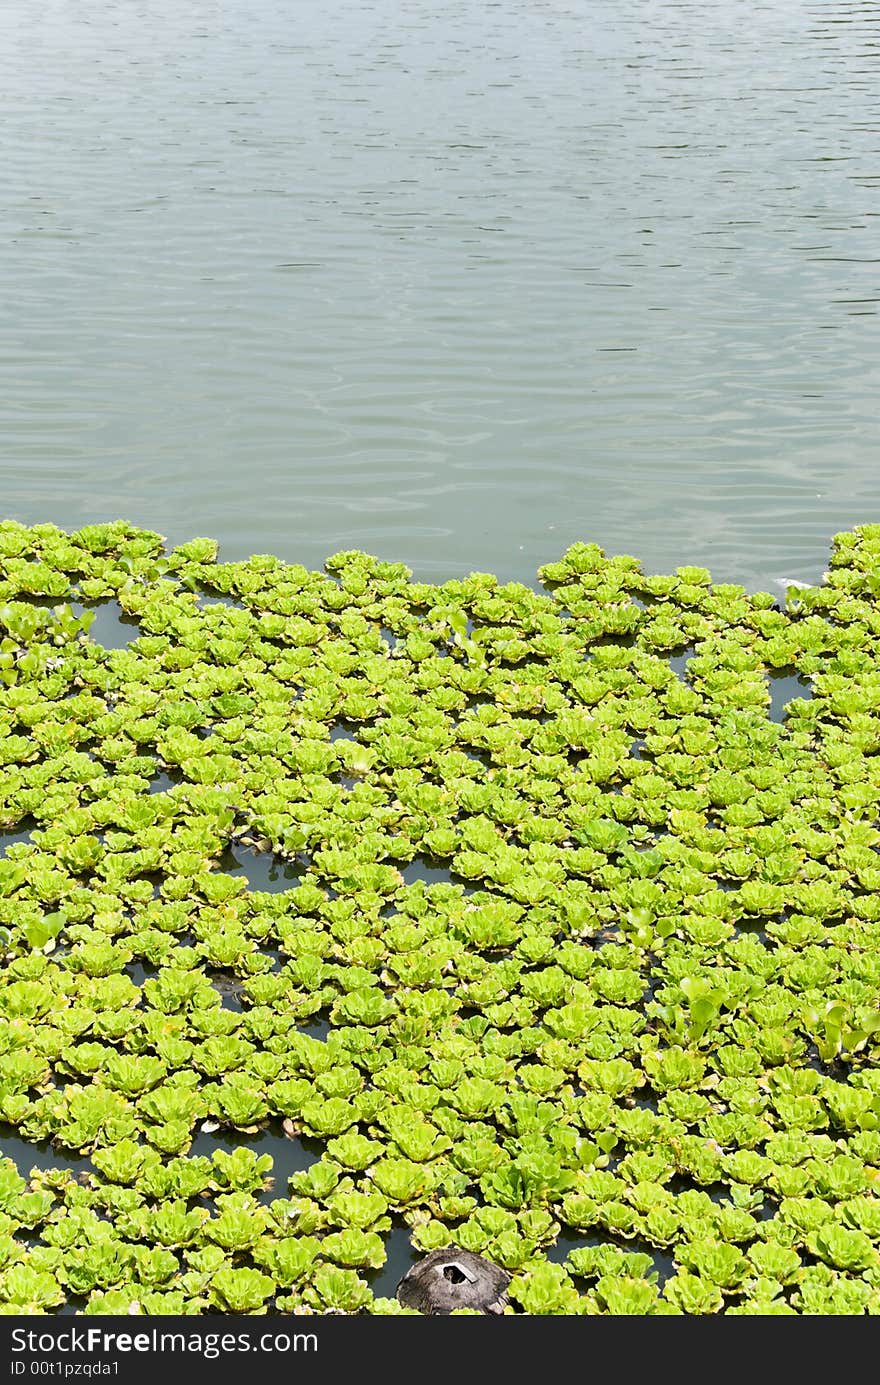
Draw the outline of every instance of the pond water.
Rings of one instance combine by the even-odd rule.
[[[27,1179],[33,1169],[66,1169],[75,1177],[93,1170],[90,1159],[45,1141],[29,1141],[18,1135],[13,1127],[0,1122],[0,1157],[13,1159],[21,1175]]]
[[[225,0],[66,3],[5,0],[0,17],[0,151],[7,187],[0,212],[3,388],[0,421],[5,513],[28,522],[52,519],[66,527],[122,515],[179,541],[196,533],[218,536],[225,558],[266,550],[314,566],[336,549],[358,547],[407,562],[429,579],[477,568],[524,580],[576,538],[639,555],[652,571],[691,561],[752,587],[821,575],[833,531],[877,516],[878,271],[876,134],[880,113],[875,0],[511,0],[507,5],[419,0]]]
[[[579,1233],[562,1228],[555,1243],[547,1249],[547,1259],[559,1263],[565,1263],[573,1251],[583,1248],[595,1248],[599,1246],[611,1246],[628,1253],[648,1254],[653,1262],[649,1274],[656,1274],[658,1283],[661,1287],[675,1273],[673,1258],[650,1244],[633,1237],[628,1238],[616,1237],[609,1233]]]
[[[784,594],[787,579],[819,580],[833,531],[879,517],[876,475],[880,273],[877,239],[878,17],[877,0],[509,0],[508,5],[418,0],[190,0],[92,0],[88,6],[6,0],[0,11],[0,157],[4,166],[0,434],[5,516],[66,526],[122,516],[180,541],[199,533],[219,537],[224,559],[265,551],[316,567],[334,550],[356,547],[406,562],[431,581],[477,568],[532,583],[536,568],[579,538],[640,556],[649,571],[704,563],[716,578]],[[258,890],[294,889],[302,867],[238,845],[219,864]],[[243,1140],[276,1159],[276,1195],[318,1152],[275,1126]],[[89,1161],[0,1129],[0,1149],[20,1166],[90,1168]],[[373,1291],[390,1295],[415,1255],[406,1226],[395,1223]],[[113,602],[100,602],[90,636],[108,649],[125,647],[140,631]],[[810,687],[786,670],[770,680],[771,718]],[[406,882],[450,879],[444,867],[420,857],[404,868]],[[193,1152],[229,1147],[240,1137],[202,1130]],[[591,1238],[561,1237],[551,1256],[560,1259]],[[0,838],[0,852],[30,836],[22,824]],[[178,775],[158,770],[150,789],[171,791]],[[299,1027],[324,1038],[330,1021],[320,1014]],[[691,649],[669,661],[684,679]],[[201,604],[240,604],[210,592]]]
[[[87,609],[94,615],[88,631],[89,639],[107,649],[118,649],[125,648],[142,633],[137,621],[125,614],[117,602],[110,600],[88,605],[78,602],[70,603],[74,614],[81,617]]]
[[[305,868],[302,864],[278,858],[268,851],[258,851],[236,843],[235,848],[230,847],[223,854],[219,862],[220,870],[234,877],[246,877],[249,890],[280,892],[294,887],[299,878],[303,875]]]

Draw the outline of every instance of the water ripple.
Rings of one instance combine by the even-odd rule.
[[[696,561],[723,578],[765,588],[779,570],[819,577],[832,531],[878,516],[876,470],[880,273],[876,234],[880,92],[876,77],[878,6],[865,0],[733,0],[513,0],[505,7],[406,0],[281,1],[95,1],[86,7],[7,0],[0,15],[0,155],[4,167],[0,430],[6,514],[70,525],[122,514],[179,540],[197,532],[217,534],[228,558],[269,550],[314,565],[337,547],[368,547],[434,578],[478,568],[525,580],[575,538],[638,554],[655,570]]]

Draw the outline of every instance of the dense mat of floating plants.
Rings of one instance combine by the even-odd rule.
[[[0,1302],[7,1313],[48,1312],[66,1303],[85,1313],[403,1312],[371,1289],[393,1227],[406,1226],[419,1252],[457,1243],[511,1270],[510,1312],[534,1314],[872,1313],[880,1304],[880,1072],[876,1065],[880,994],[880,526],[837,535],[823,585],[796,592],[785,607],[688,566],[669,576],[645,576],[637,560],[578,543],[541,571],[542,592],[480,574],[434,586],[413,581],[404,566],[345,551],[316,573],[269,556],[221,564],[212,541],[198,538],[166,554],[161,537],[121,522],[64,531],[0,523],[0,882],[0,1136],[53,1145],[56,1167],[20,1172],[0,1160]],[[272,1121],[313,1151],[313,1163],[273,1190],[271,1161],[247,1143]],[[223,867],[233,845],[295,866],[283,889],[263,892]],[[133,621],[129,646],[107,650],[89,636],[92,607],[110,600]],[[802,676],[781,723],[769,717],[771,677]],[[203,1127],[218,1131],[214,1157],[191,1152]]]

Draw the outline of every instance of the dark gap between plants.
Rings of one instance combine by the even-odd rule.
[[[670,667],[683,682],[687,682],[686,673],[687,664],[696,651],[694,645],[689,645],[682,651],[668,657],[667,661]]]
[[[393,1298],[400,1281],[412,1266],[423,1258],[423,1253],[412,1245],[410,1230],[406,1224],[395,1219],[391,1230],[387,1235],[385,1240],[386,1260],[384,1265],[376,1270],[362,1272],[369,1285],[375,1297]],[[450,1231],[450,1243],[454,1239]]]
[[[245,611],[249,609],[239,598],[214,590],[204,585],[197,593],[197,604],[201,610],[208,610],[213,606],[220,606],[237,610]]]
[[[44,609],[53,609],[60,605],[73,604],[75,596],[79,589],[77,585],[72,585],[69,591],[64,596],[52,596],[23,592],[19,592],[5,599]]]
[[[202,1155],[210,1158],[217,1150],[231,1151],[238,1146],[246,1146],[258,1154],[270,1154],[273,1159],[273,1168],[269,1178],[274,1180],[273,1186],[257,1190],[254,1195],[260,1202],[267,1204],[277,1199],[286,1197],[288,1192],[287,1181],[292,1174],[305,1171],[320,1158],[324,1147],[317,1142],[296,1137],[292,1139],[283,1131],[280,1120],[273,1119],[267,1126],[254,1133],[248,1133],[221,1126],[218,1130],[209,1132],[197,1129],[188,1156]]]
[[[741,918],[733,925],[738,933],[748,934],[756,938],[765,946],[771,946],[771,941],[766,929],[766,920],[757,918]]]
[[[184,780],[184,776],[178,771],[170,771],[162,770],[150,780],[149,794],[154,794],[168,792]]]
[[[332,1027],[332,1023],[328,1015],[319,1012],[307,1020],[298,1022],[296,1026],[297,1031],[319,1040],[323,1041]]]
[[[70,1316],[82,1314],[84,1308],[88,1300],[88,1295],[74,1295],[67,1289],[68,1296],[67,1300],[59,1306],[44,1310],[47,1315],[54,1316]]]
[[[809,700],[812,696],[812,685],[809,680],[792,668],[769,674],[768,678],[770,697],[770,705],[768,713],[771,720],[781,723],[785,720],[784,708],[786,704],[795,698]]]
[[[356,742],[357,740],[355,733],[358,724],[351,721],[345,718],[341,718],[330,725],[330,738],[331,742],[342,740]]]
[[[70,607],[79,618],[87,611],[94,611],[94,619],[88,632],[88,638],[106,649],[125,649],[141,632],[140,625],[135,619],[125,614],[116,600],[109,600],[91,604],[72,602]]]
[[[152,964],[138,959],[133,959],[123,969],[135,985],[141,988],[146,980],[153,978],[158,974],[158,968]]]
[[[280,893],[302,877],[306,869],[305,865],[297,861],[284,860],[267,851],[257,851],[237,843],[234,847],[228,846],[219,859],[220,870],[235,878],[245,877],[251,890]]]
[[[162,887],[165,882],[166,877],[161,871],[150,871],[134,878],[138,880],[144,880],[152,885],[153,899],[157,899],[161,898]]]
[[[592,650],[609,646],[630,649],[636,646],[636,634],[618,634],[613,632],[604,635],[600,635],[590,640],[587,650],[587,659]]]
[[[638,1238],[618,1238],[603,1232],[578,1233],[564,1228],[559,1234],[555,1243],[544,1250],[548,1260],[562,1264],[574,1250],[604,1246],[631,1253],[641,1253],[650,1256],[658,1278],[658,1287],[662,1287],[676,1272],[672,1256],[657,1249],[648,1242]]]
[[[15,830],[0,832],[0,860],[4,857],[9,847],[18,844],[32,844],[32,832],[39,826],[34,818],[21,819]],[[25,828],[24,823],[30,824]]]
[[[94,1167],[88,1157],[65,1152],[62,1148],[57,1148],[49,1141],[30,1141],[17,1134],[14,1128],[5,1124],[0,1124],[0,1156],[12,1159],[21,1175],[28,1179],[33,1168],[44,1170],[56,1168],[68,1169],[75,1177],[87,1172],[94,1172]]]
[[[447,866],[424,855],[418,854],[408,864],[399,867],[406,885],[411,885],[420,879],[427,884],[444,883],[451,884],[455,883],[452,873]]]
[[[491,770],[494,766],[490,752],[479,748],[471,744],[462,743],[456,746],[456,749],[484,769]]]
[[[243,990],[245,982],[232,973],[219,969],[208,968],[206,972],[207,978],[211,986],[221,996],[221,1007],[239,1014],[243,1011]]]

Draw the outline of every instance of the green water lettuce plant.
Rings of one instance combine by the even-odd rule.
[[[512,1272],[509,1313],[866,1313],[874,1293],[880,1089],[874,1079],[880,1000],[877,793],[880,527],[836,536],[824,581],[786,601],[711,580],[699,567],[645,575],[636,559],[579,543],[541,571],[541,590],[478,573],[440,584],[414,582],[406,567],[354,552],[333,555],[322,573],[266,555],[226,564],[209,538],[165,550],[161,537],[122,522],[63,530],[0,522],[0,1114],[19,1136],[58,1153],[57,1170],[0,1167],[0,1308],[5,1311],[168,1312],[388,1312],[369,1286],[392,1227],[404,1221],[421,1250],[460,1243]],[[92,638],[94,602],[134,621],[126,649],[108,649]],[[562,1228],[594,1239],[563,1267],[546,1256]],[[779,673],[800,681],[780,720],[770,686]],[[273,1142],[287,1138],[299,1169],[284,1183]],[[663,1288],[653,1278],[656,1251],[673,1257]],[[60,1157],[87,1161],[74,1179]]]
[[[266,1312],[266,1302],[274,1292],[275,1284],[272,1278],[254,1269],[225,1266],[213,1275],[210,1282],[210,1292],[212,1304],[223,1311],[246,1314],[260,1314]]]

